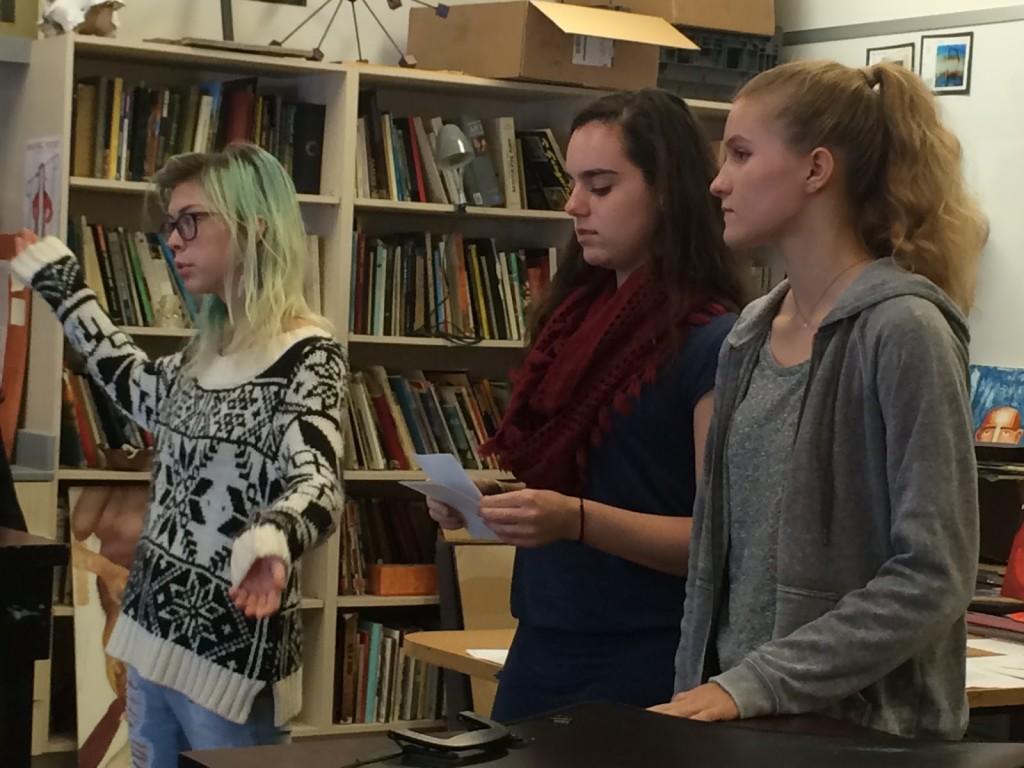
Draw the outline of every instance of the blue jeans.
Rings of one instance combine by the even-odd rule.
[[[248,721],[242,724],[234,723],[195,703],[181,693],[142,678],[134,668],[128,667],[127,714],[133,768],[178,768],[178,754],[184,751],[279,744],[288,741],[288,731],[274,727],[274,706],[272,688],[268,685],[256,697]]]

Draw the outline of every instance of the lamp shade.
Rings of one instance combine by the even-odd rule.
[[[458,170],[470,163],[474,157],[473,147],[461,129],[456,125],[447,123],[442,126],[437,139],[437,163],[442,170]]]

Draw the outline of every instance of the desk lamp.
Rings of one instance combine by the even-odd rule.
[[[436,161],[439,169],[453,181],[458,194],[458,200],[452,201],[458,206],[465,207],[466,203],[463,181],[463,170],[474,159],[475,155],[473,148],[463,131],[456,125],[449,123],[444,123],[437,136]]]

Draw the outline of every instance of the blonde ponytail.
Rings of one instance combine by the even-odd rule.
[[[832,62],[803,61],[786,64],[755,77],[740,92],[737,98],[769,98],[776,115],[783,122],[791,145],[805,152],[821,145],[831,150],[840,161],[856,226],[866,248],[877,258],[892,256],[902,267],[926,277],[945,291],[966,313],[972,306],[977,263],[988,234],[986,221],[967,189],[963,178],[961,145],[955,135],[941,123],[934,99],[918,76],[890,61],[858,70]]]

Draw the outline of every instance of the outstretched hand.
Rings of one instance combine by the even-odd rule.
[[[281,605],[281,596],[286,584],[287,566],[282,558],[275,556],[268,556],[256,560],[238,586],[229,589],[229,595],[236,605],[247,617],[259,619],[269,616],[278,611]]]

